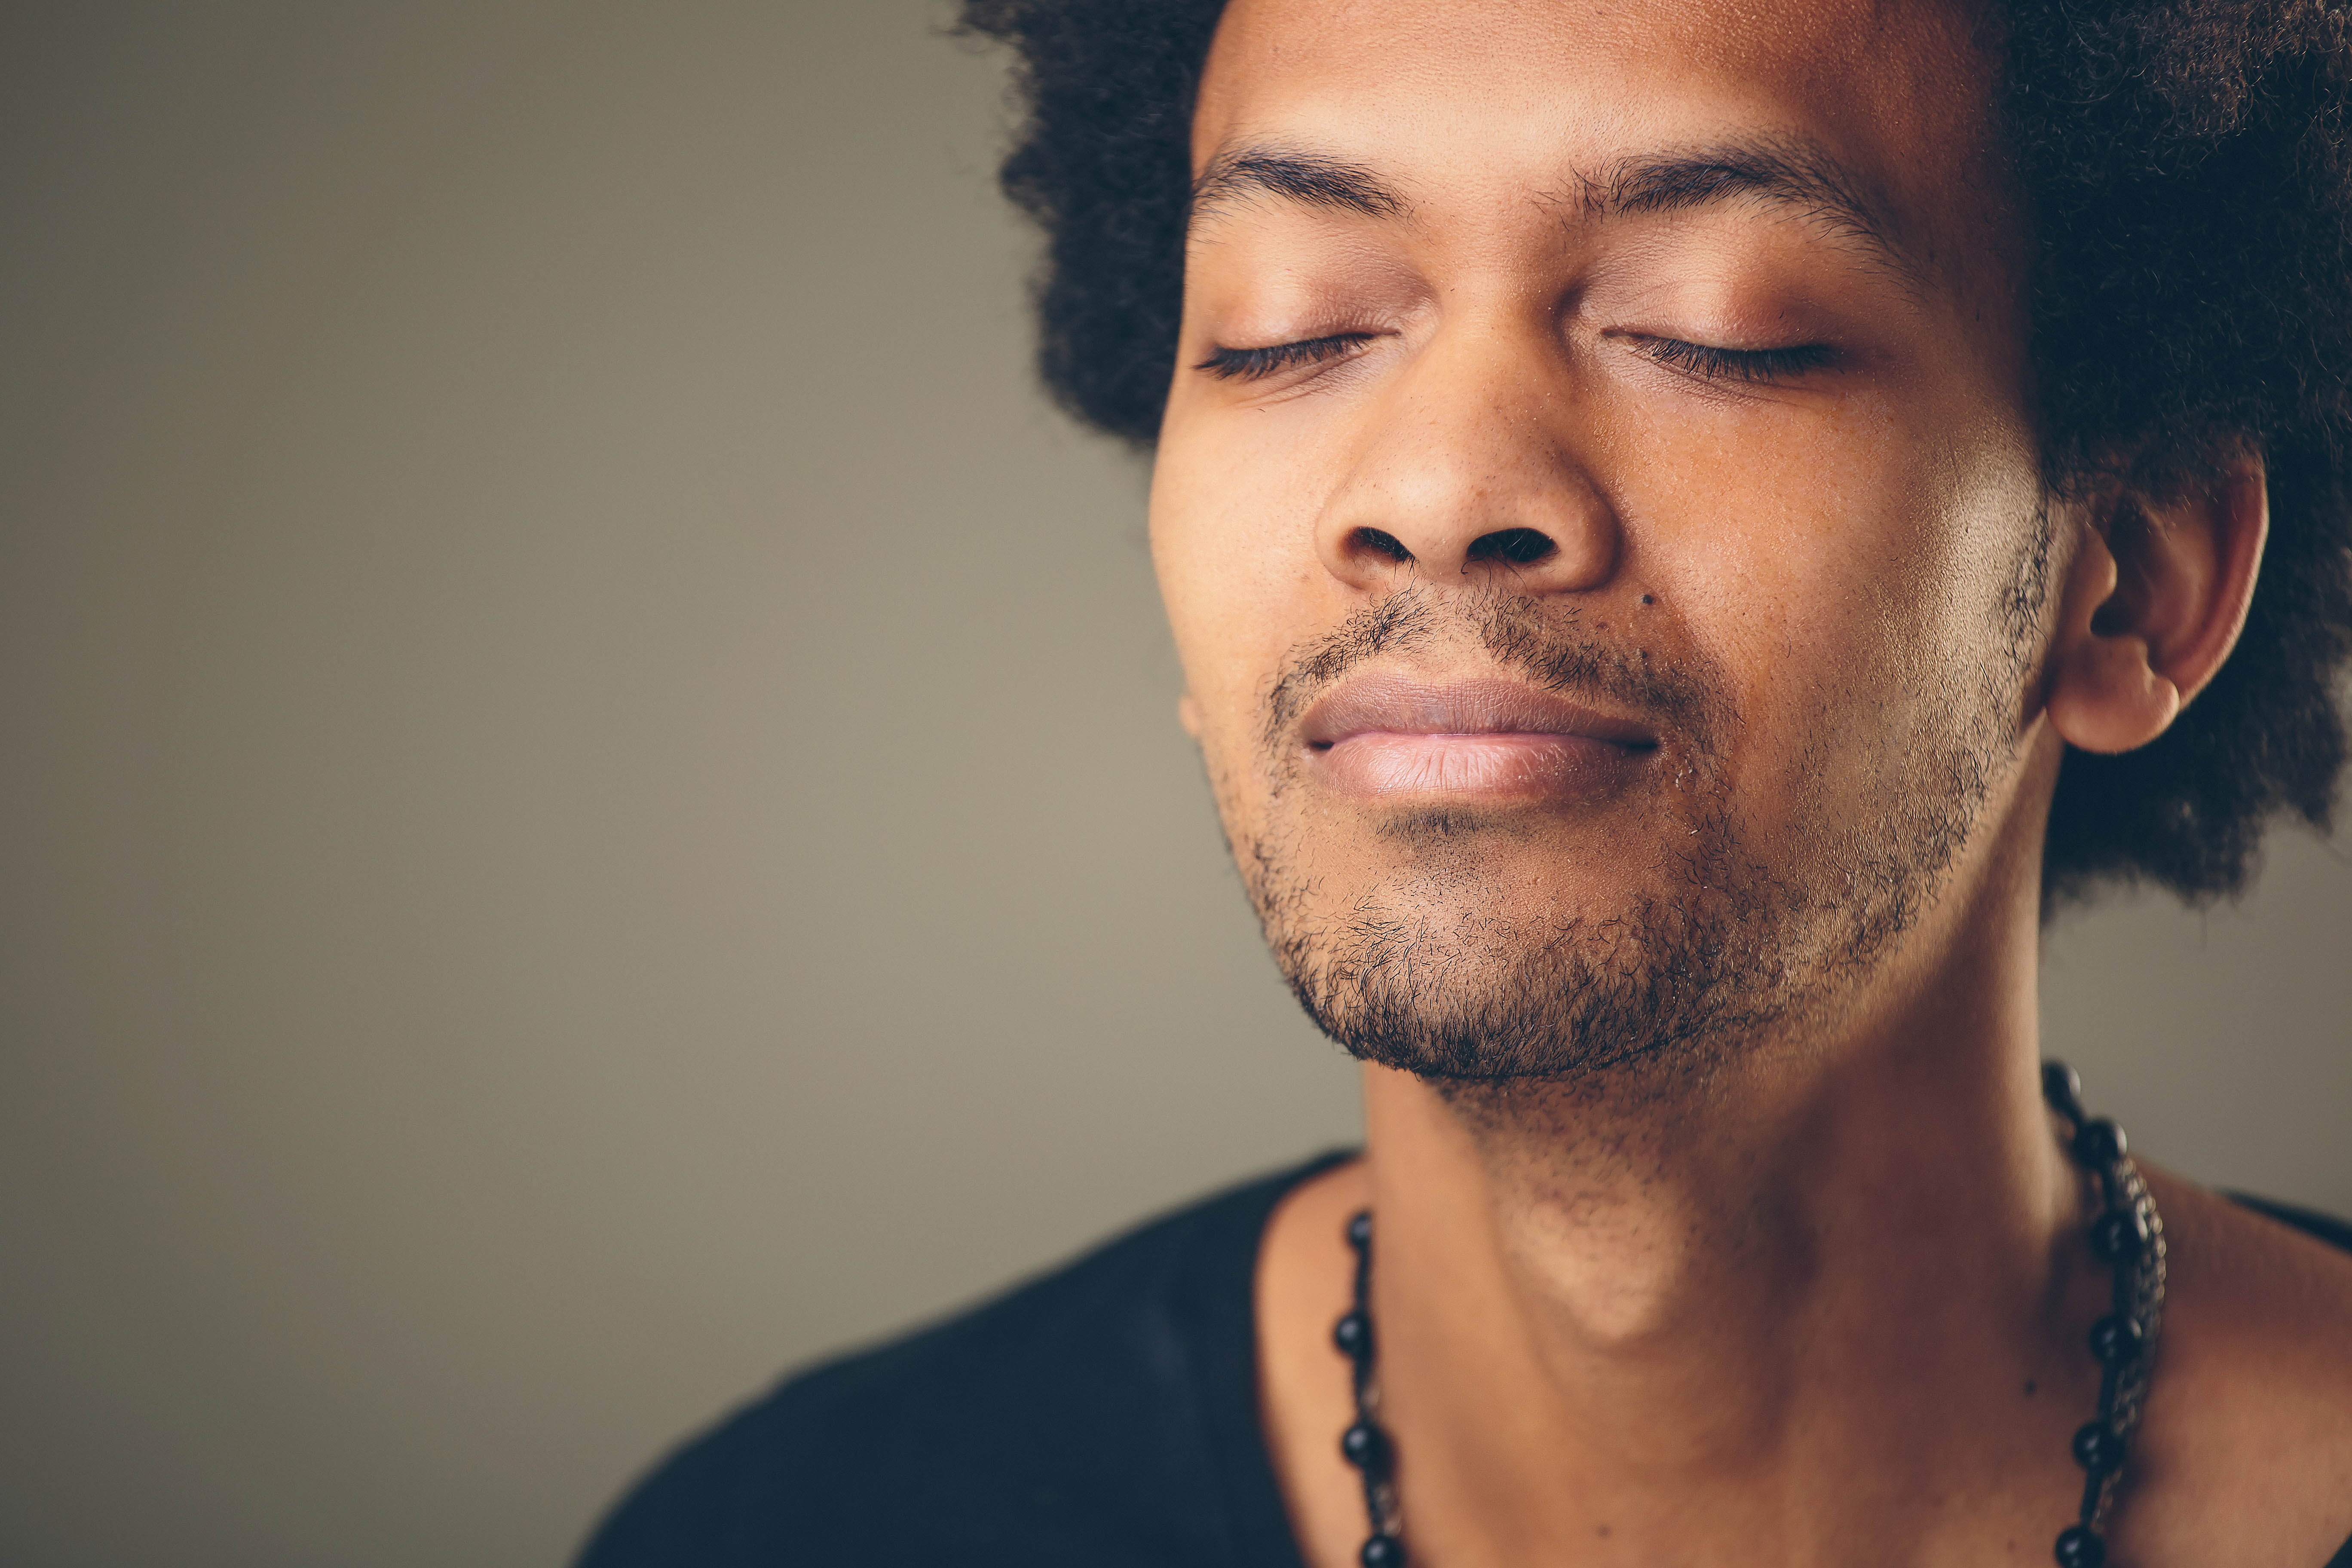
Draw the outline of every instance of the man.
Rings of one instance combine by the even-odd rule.
[[[2037,1065],[2034,964],[2045,910],[2107,878],[2149,878],[2196,899],[2235,890],[2274,810],[2325,820],[2345,750],[2334,686],[2352,635],[2352,20],[2327,4],[2073,5],[1796,0],[992,0],[971,20],[1023,48],[1033,117],[1006,182],[1049,231],[1045,365],[1066,403],[1155,451],[1151,537],[1188,689],[1181,705],[1275,955],[1317,1022],[1365,1062],[1366,1150],[1203,1204],[941,1329],[804,1375],[674,1458],[604,1528],[587,1562],[1047,1564],[2032,1564],[2312,1568],[2352,1555],[2352,1258],[2301,1229],[2147,1169]]]

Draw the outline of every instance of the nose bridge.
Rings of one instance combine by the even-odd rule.
[[[1397,569],[1408,566],[1433,584],[1461,584],[1465,577],[1507,569],[1520,591],[1537,593],[1595,587],[1612,574],[1618,551],[1617,523],[1578,451],[1572,397],[1556,341],[1528,329],[1468,322],[1435,334],[1400,372],[1368,420],[1358,460],[1331,498],[1318,529],[1318,552],[1334,574],[1368,587],[1393,584]]]

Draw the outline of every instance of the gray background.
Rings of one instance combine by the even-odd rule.
[[[943,38],[923,0],[665,4],[13,7],[0,35],[0,1559],[16,1565],[552,1564],[656,1449],[796,1360],[942,1309],[1202,1187],[1352,1136],[1352,1074],[1294,1014],[1259,949],[1171,708],[1178,685],[1148,574],[1139,466],[1058,422],[1030,384],[1021,290],[1033,244],[992,190],[1005,121],[1000,62]],[[2142,1148],[2197,1175],[2351,1210],[2352,869],[2344,852],[2288,836],[2258,899],[2205,918],[2138,903],[2069,925],[2054,943],[2046,1016]]]

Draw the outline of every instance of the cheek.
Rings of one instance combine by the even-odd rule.
[[[1253,731],[1256,708],[1281,661],[1302,634],[1317,626],[1331,588],[1314,549],[1314,485],[1291,455],[1252,449],[1252,430],[1228,431],[1232,420],[1213,420],[1205,431],[1171,411],[1154,465],[1150,506],[1150,531],[1155,570],[1186,684],[1202,712],[1204,745],[1227,733]]]
[[[1791,413],[1780,428],[1759,430],[1754,410],[1692,416],[1677,430],[1651,424],[1642,434],[1655,459],[1629,468],[1622,506],[1645,583],[1675,606],[1724,673],[1745,723],[1745,771],[1818,772],[1824,744],[1847,756],[1903,743],[1915,728],[1891,709],[1946,700],[1953,671],[1998,657],[2005,641],[2000,617],[2036,493],[2028,447],[2002,432],[1967,428],[1966,416],[1926,417],[1870,395],[1855,395],[1827,409]]]
[[[1194,734],[1229,830],[1239,826],[1235,814],[1249,815],[1234,792],[1247,771],[1238,767],[1247,726],[1243,721],[1257,680],[1253,668],[1264,656],[1254,645],[1265,627],[1263,564],[1250,560],[1240,533],[1225,521],[1236,514],[1181,443],[1163,435],[1153,469],[1149,516],[1153,564],[1191,706]]]

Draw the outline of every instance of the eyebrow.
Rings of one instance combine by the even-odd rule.
[[[1312,208],[1348,213],[1376,219],[1394,219],[1408,216],[1410,205],[1365,166],[1309,152],[1255,143],[1214,154],[1192,184],[1187,226],[1233,202],[1264,195]]]
[[[1916,278],[1920,269],[1900,243],[1864,180],[1816,144],[1798,138],[1727,143],[1688,152],[1649,154],[1620,160],[1598,177],[1583,179],[1578,199],[1585,214],[1593,218],[1691,211],[1729,201],[1748,199],[1787,208],[1858,243],[1895,269]]]
[[[1921,268],[1906,252],[1863,179],[1813,142],[1791,138],[1726,142],[1691,150],[1633,155],[1573,180],[1568,198],[1542,197],[1548,204],[1572,206],[1590,220],[1685,212],[1740,200],[1751,200],[1792,210],[1863,246],[1883,262],[1916,279]],[[1187,228],[1231,204],[1264,196],[1310,208],[1383,220],[1410,218],[1412,204],[1370,167],[1307,150],[1255,142],[1214,154],[1192,184]]]

